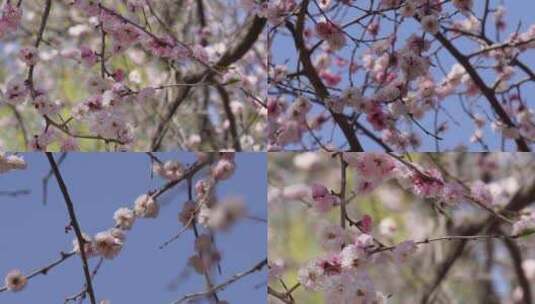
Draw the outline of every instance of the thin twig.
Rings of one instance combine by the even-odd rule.
[[[50,170],[45,177],[44,176],[42,180],[43,198],[43,205],[46,205],[48,201],[48,184],[49,180],[53,175],[53,171],[51,168]],[[58,167],[61,165],[66,158],[67,157],[67,153],[62,153],[57,162]]]
[[[59,258],[51,263],[34,271],[28,275],[27,274],[26,279],[30,280],[32,278],[37,276],[38,275],[46,275],[52,269],[61,264],[71,257],[75,255],[75,251],[72,251],[67,253],[61,252],[60,254],[60,258]],[[6,291],[7,289],[6,285],[5,287],[0,288],[0,293]]]
[[[191,294],[187,295],[176,301],[172,302],[174,304],[178,304],[193,300],[193,299],[209,295],[215,292],[223,289],[227,287],[237,281],[255,272],[260,271],[267,265],[267,258],[266,258],[252,267],[252,268],[244,272],[238,273],[234,275],[230,278],[224,282],[215,286],[209,290],[201,292]]]

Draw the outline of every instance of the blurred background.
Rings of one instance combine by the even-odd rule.
[[[326,214],[320,214],[313,209],[310,185],[316,183],[324,185],[331,191],[340,191],[341,174],[339,157],[324,152],[270,153],[268,162],[269,254],[270,265],[276,265],[277,271],[270,275],[270,287],[282,291],[293,286],[298,282],[297,274],[299,269],[312,259],[329,254],[322,246],[322,227],[329,224],[340,225],[340,208],[336,207]],[[359,221],[365,213],[373,218],[372,235],[386,245],[391,246],[408,239],[417,241],[435,237],[458,234],[466,228],[488,219],[489,213],[478,207],[463,201],[453,206],[443,204],[435,200],[423,199],[402,188],[395,178],[384,183],[368,195],[355,195],[355,182],[359,175],[354,169],[347,168],[347,197],[352,199],[347,207],[349,217]],[[522,303],[515,260],[510,249],[500,239],[469,241],[466,246],[435,293],[435,299],[428,303]],[[492,208],[499,209],[505,206],[517,192],[527,187],[533,187],[535,163],[533,155],[528,153],[500,153],[492,154],[457,153],[427,154],[409,154],[406,159],[425,168],[439,166],[468,185],[477,180],[482,180],[490,190],[494,199]],[[390,262],[369,266],[371,276],[377,290],[390,297],[388,303],[419,303],[423,295],[438,276],[440,264],[449,258],[459,242],[455,241],[446,241],[419,246],[415,255],[411,256],[405,264],[398,266]],[[535,282],[535,247],[532,239],[517,239],[519,263],[532,287]],[[323,294],[299,287],[292,293],[296,303],[320,304],[327,302]],[[509,225],[501,225],[506,234],[511,230]],[[535,201],[535,197],[531,197],[526,212]],[[270,297],[271,303],[281,303],[277,298]]]

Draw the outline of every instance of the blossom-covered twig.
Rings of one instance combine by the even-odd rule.
[[[61,264],[76,254],[74,251],[70,251],[72,252],[64,253],[66,252],[61,252],[59,258],[53,262],[34,271],[24,277],[28,280],[39,275],[45,275],[49,273],[49,271]],[[7,286],[5,286],[0,288],[0,292],[4,292],[8,289]]]

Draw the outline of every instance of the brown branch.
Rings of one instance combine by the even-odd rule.
[[[266,19],[255,16],[250,27],[245,35],[235,47],[229,49],[214,66],[200,73],[185,77],[183,82],[186,84],[193,84],[205,79],[211,79],[216,73],[216,71],[223,70],[229,67],[230,65],[239,60],[249,51],[260,36],[266,24]],[[191,90],[191,86],[185,86],[179,93],[173,102],[168,106],[163,120],[158,125],[157,130],[153,136],[150,150],[155,151],[160,149],[164,137],[167,131],[167,127],[172,118]]]
[[[78,245],[80,249],[80,254],[87,287],[87,292],[89,296],[90,300],[92,304],[96,304],[96,299],[92,284],[90,271],[88,265],[86,253],[83,249],[85,246],[85,240],[82,234],[82,232],[75,213],[74,207],[65,183],[62,177],[58,167],[55,161],[52,153],[48,152],[47,151],[46,155],[56,178],[61,191],[65,200],[66,205],[69,215],[71,224],[75,231],[76,236],[78,241]]]
[[[522,266],[522,255],[520,250],[516,243],[508,239],[503,240],[511,256],[514,266],[518,281],[522,290],[522,296],[524,304],[532,304],[531,287],[529,280],[527,278]]]
[[[329,98],[329,93],[318,74],[310,58],[310,55],[305,43],[304,37],[305,17],[309,1],[310,0],[304,0],[298,15],[297,22],[294,29],[291,23],[287,21],[287,26],[294,38],[295,46],[299,53],[299,58],[303,65],[303,70],[305,75],[309,80],[319,98],[324,101]],[[335,121],[342,131],[349,144],[351,151],[358,152],[362,152],[363,148],[357,137],[354,129],[351,125],[345,118],[343,115],[335,113],[330,109],[329,110]]]
[[[278,299],[286,304],[293,304],[294,302],[290,297],[290,296],[291,295],[286,292],[280,292],[268,286],[268,295],[270,295]]]
[[[64,303],[65,304],[72,302],[75,302],[76,300],[83,301],[87,294],[87,286],[84,286],[79,292],[72,296],[65,298]],[[104,261],[104,258],[100,258],[93,270],[90,277],[94,278],[98,272]]]
[[[11,105],[9,105],[9,106],[13,112],[18,123],[20,129],[22,133],[24,145],[24,149],[27,149],[29,141],[28,140],[28,135],[27,131],[23,118],[21,114],[16,107],[17,106]]]
[[[229,127],[230,131],[233,141],[233,147],[236,152],[241,152],[242,150],[238,133],[237,128],[236,119],[234,115],[230,106],[230,99],[227,91],[221,86],[216,86],[217,89],[221,98],[224,110],[226,115],[229,122]]]
[[[84,139],[96,140],[100,140],[105,142],[108,143],[116,143],[120,145],[123,145],[124,143],[117,139],[107,138],[101,137],[103,136],[93,135],[80,134],[72,132],[68,128],[67,123],[59,123],[53,120],[47,116],[44,116],[46,123],[48,129],[49,126],[53,126],[65,134],[75,138]]]
[[[197,9],[197,13],[201,29],[202,30],[206,27],[206,23],[205,8],[203,0],[198,0],[196,1]],[[202,37],[200,43],[203,47],[204,46],[208,45],[208,42],[205,37]]]
[[[494,111],[502,121],[504,123],[509,127],[516,127],[515,124],[501,105],[499,101],[491,88],[489,88],[470,62],[468,57],[464,55],[444,36],[440,33],[434,34],[434,36],[464,68],[467,73],[469,74],[475,85],[479,88],[481,92],[486,98]],[[518,150],[523,152],[527,152],[531,151],[529,146],[523,138],[515,139]]]
[[[340,223],[342,228],[345,229],[346,227],[347,210],[346,209],[346,183],[347,185],[346,177],[346,173],[347,163],[344,161],[342,152],[339,155],[340,160],[341,180],[341,187],[339,195],[340,199]]]
[[[459,244],[454,248],[446,258],[433,273],[436,273],[433,283],[424,291],[421,303],[428,303],[431,296],[441,283],[447,276],[449,272],[459,258],[461,257],[466,246],[466,241],[461,240]],[[531,179],[529,186],[524,187],[518,191],[508,204],[503,209],[500,213],[505,214],[512,212],[517,212],[532,203],[535,199],[535,179]],[[492,231],[499,223],[495,217],[488,217],[487,219],[481,222],[468,225],[460,229],[458,234],[465,235],[474,235],[479,233],[485,229]]]
[[[43,177],[42,181],[43,197],[43,205],[46,205],[48,201],[48,183],[53,174],[53,170],[51,169],[47,174],[47,175]],[[57,162],[57,165],[60,166],[66,158],[68,154],[66,153],[62,153]]]
[[[41,20],[40,27],[37,36],[37,38],[34,44],[35,48],[38,49],[43,38],[43,36],[51,9],[52,5],[52,0],[46,0],[43,16]],[[37,94],[34,88],[33,78],[35,65],[31,65],[29,69],[27,80],[26,80],[30,89],[32,96],[32,98],[35,98]]]

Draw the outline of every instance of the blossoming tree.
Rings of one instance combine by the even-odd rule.
[[[0,35],[0,71],[1,96],[0,101],[1,132],[0,139],[4,150],[16,151],[33,150],[137,150],[146,151],[169,150],[261,150],[265,145],[265,123],[267,114],[265,102],[266,74],[265,19],[241,5],[238,1],[189,0],[185,1],[160,1],[138,0],[117,1],[67,0],[62,1],[6,0],[1,2]]]
[[[528,4],[522,1],[462,0],[388,0],[372,1],[342,0],[273,0],[268,6],[270,52],[268,113],[269,119],[269,150],[294,149],[416,151],[437,151],[459,148],[481,151],[509,150],[530,151],[535,139],[535,122],[533,109],[535,46],[535,19],[523,14]]]
[[[151,170],[145,172],[149,181],[154,177],[147,190],[139,189],[137,197],[129,204],[122,204],[83,206],[89,199],[110,202],[107,198],[116,196],[108,190],[97,190],[99,182],[85,182],[72,176],[73,172],[80,172],[82,165],[72,163],[83,161],[97,169],[110,156],[120,163],[119,155],[71,154],[56,155],[47,152],[46,156],[41,154],[8,155],[0,153],[0,171],[8,181],[15,170],[36,170],[31,167],[46,169],[41,174],[44,179],[44,198],[51,196],[45,208],[52,208],[43,219],[21,224],[16,230],[3,226],[10,221],[3,217],[2,228],[10,234],[1,246],[17,252],[15,257],[3,254],[0,268],[6,272],[0,291],[1,302],[22,303],[34,302],[36,298],[31,296],[33,290],[46,293],[38,298],[46,302],[85,303],[110,303],[114,297],[124,303],[130,294],[131,299],[150,299],[159,302],[172,297],[174,303],[204,302],[209,303],[226,303],[225,298],[244,288],[254,289],[254,285],[265,282],[265,209],[262,203],[266,194],[256,190],[255,196],[246,198],[255,202],[245,202],[239,191],[233,190],[222,196],[218,189],[237,182],[234,175],[242,159],[234,157],[234,153],[185,155],[170,160],[168,155],[150,154],[129,154],[134,158],[152,166]],[[22,193],[5,192],[13,197],[2,202],[2,216],[12,213],[17,215],[27,199]],[[161,295],[146,295],[152,288],[148,280],[157,281],[166,276],[169,290]],[[61,247],[55,248],[55,237],[43,235],[39,230],[47,231],[50,227],[70,235],[74,240],[64,236]],[[127,172],[131,177],[123,177],[125,184],[112,186],[122,193],[125,185],[140,185],[132,175],[140,170],[130,168]],[[103,222],[92,209],[102,211],[102,207],[116,208],[114,212],[105,216]],[[24,245],[16,240],[23,237],[27,242],[40,245],[23,252]],[[91,188],[100,198],[86,194],[81,196],[79,186]],[[77,265],[63,281],[61,271],[73,263]],[[39,208],[38,194],[32,193],[30,208]],[[245,259],[237,250],[245,251],[248,246],[256,246]],[[52,222],[58,212],[65,215],[59,224]],[[27,177],[22,186],[32,186],[35,179]],[[166,256],[174,257],[175,265],[158,265],[169,261]],[[153,235],[156,231],[149,227],[161,222],[159,234]],[[263,179],[263,174],[246,177],[253,180]],[[136,273],[143,273],[144,278],[130,278]],[[265,165],[257,155],[254,160],[261,166]],[[112,289],[123,290],[121,295],[116,295]],[[244,239],[254,240],[245,245],[240,241]],[[178,211],[170,209],[176,202]],[[32,265],[14,264],[28,261]],[[63,292],[63,299],[54,297]],[[18,185],[19,181],[3,184]],[[138,280],[144,281],[142,289]],[[159,268],[169,271],[163,274]],[[106,276],[116,277],[110,281]],[[36,225],[47,225],[40,228]]]
[[[270,156],[268,200],[269,208],[268,252],[270,272],[269,297],[271,303],[350,303],[355,304],[388,303],[532,303],[535,298],[532,290],[535,280],[535,249],[532,235],[535,231],[535,180],[532,174],[535,164],[533,155],[526,153],[517,154],[501,153],[480,154],[460,153],[427,154],[321,153],[275,153]]]

